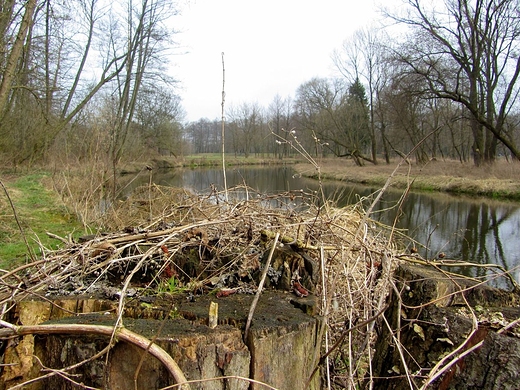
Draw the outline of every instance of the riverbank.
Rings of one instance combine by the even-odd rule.
[[[481,196],[498,199],[504,199],[520,201],[520,163],[516,162],[498,161],[493,165],[476,167],[472,164],[464,164],[454,161],[433,161],[423,166],[412,164],[404,164],[395,172],[391,182],[392,187],[402,189],[409,187],[413,190],[433,192],[444,192],[474,196]],[[348,160],[326,159],[319,162],[320,173],[323,180],[333,180],[382,187],[396,168],[398,161],[387,164],[374,165],[370,164],[360,167]],[[308,163],[298,163],[293,166],[296,171],[303,176],[318,179],[318,170],[312,165]]]
[[[394,173],[400,160],[396,159],[389,164],[381,162],[377,165],[370,164],[360,167],[354,164],[352,160],[333,158],[326,158],[317,161],[322,179],[369,185],[375,187],[382,187],[393,173],[391,186],[398,189],[405,189],[409,187],[414,190],[432,192],[443,192],[473,196],[480,196],[497,199],[520,201],[520,163],[503,160],[499,160],[492,165],[477,167],[470,163],[463,163],[453,160],[443,161],[434,159],[425,165],[419,165],[415,163],[404,164]],[[226,156],[226,166],[263,165],[290,165],[297,173],[309,178],[318,179],[318,171],[315,166],[304,161],[300,158],[286,158],[282,160],[270,156],[260,157]],[[162,158],[151,161],[149,165],[159,169],[217,167],[221,166],[221,156],[217,154],[204,154],[179,158]],[[121,173],[127,173],[137,172],[143,167],[143,163],[130,163],[121,168]]]
[[[214,153],[207,153],[205,154],[178,157],[158,157],[151,160],[146,165],[153,168],[163,169],[184,168],[222,167],[222,158],[220,154]],[[225,160],[226,167],[257,165],[293,165],[302,161],[301,157],[288,157],[281,159],[271,155],[262,155],[258,156],[254,155],[246,157],[242,155],[237,156],[233,155],[226,155]],[[126,174],[139,172],[143,167],[143,162],[127,162],[119,168],[121,173]]]
[[[59,243],[47,236],[45,232],[51,232],[64,237],[71,233],[75,235],[84,233],[87,225],[96,232],[99,224],[83,215],[83,224],[79,222],[78,209],[64,203],[62,196],[58,193],[49,173],[41,170],[28,170],[21,173],[14,173],[6,170],[1,173],[1,179],[6,187],[17,212],[22,229],[18,226],[8,199],[4,192],[0,198],[0,267],[7,267],[27,261],[27,248],[20,230],[24,232],[33,251],[38,252],[41,245],[48,247]],[[520,201],[520,164],[501,161],[491,166],[477,168],[470,164],[462,164],[458,162],[433,161],[424,166],[404,165],[393,175],[391,187],[403,189],[409,186],[414,190],[434,192],[446,192],[501,199]],[[318,162],[323,180],[332,180],[369,185],[373,187],[382,187],[397,165],[397,160],[388,165],[382,164],[376,166],[369,164],[363,167],[355,166],[351,160],[328,159]],[[303,176],[317,178],[317,170],[310,164],[299,162],[295,159],[287,160],[280,160],[272,158],[260,159],[245,159],[227,160],[240,165],[246,160],[248,164],[263,165],[288,164]],[[177,162],[178,166],[190,166],[197,161],[196,167],[212,161],[212,165],[216,164],[216,156],[200,156],[198,160],[193,159]],[[67,186],[81,185],[86,186],[86,180],[74,180],[71,176],[68,180]],[[80,188],[76,193],[84,195],[90,193],[89,188]],[[136,171],[142,170],[146,163],[134,163]],[[93,210],[86,202],[80,210]]]

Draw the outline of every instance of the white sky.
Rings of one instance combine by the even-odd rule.
[[[174,18],[175,28],[181,31],[175,38],[187,53],[173,57],[172,73],[181,83],[180,94],[187,114],[186,121],[195,121],[201,118],[215,119],[221,117],[222,69],[221,53],[224,52],[225,70],[226,109],[244,103],[257,103],[267,108],[277,93],[283,98],[293,97],[298,86],[314,77],[331,77],[335,71],[331,58],[333,51],[341,48],[342,42],[358,29],[369,25],[377,17],[373,0],[190,0],[182,7],[180,15]]]

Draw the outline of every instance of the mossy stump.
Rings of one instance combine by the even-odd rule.
[[[197,297],[194,303],[181,294],[131,300],[126,304],[123,319],[124,327],[153,341],[171,355],[189,380],[202,380],[191,384],[191,389],[260,389],[264,387],[239,378],[250,378],[270,385],[280,390],[302,388],[312,370],[311,359],[316,342],[317,320],[300,308],[313,309],[314,298],[299,299],[288,293],[276,292],[264,292],[259,301],[246,342],[243,341],[243,330],[253,296],[238,294],[218,299],[209,295]],[[79,389],[83,385],[111,389],[156,389],[175,384],[174,380],[158,360],[136,346],[116,340],[108,355],[88,362],[68,372],[70,380],[61,375],[54,375],[24,387],[24,389]],[[110,338],[98,335],[60,335],[20,336],[7,342],[4,354],[4,366],[0,378],[0,390],[50,372],[45,368],[59,369],[76,364],[92,356],[108,346]],[[52,323],[69,324],[114,325],[117,301],[85,297],[55,298],[49,301],[37,300],[21,301],[13,312],[12,324],[29,325]],[[211,301],[219,302],[219,321],[215,330],[208,327],[208,309]],[[311,388],[320,389],[319,377],[315,377]]]

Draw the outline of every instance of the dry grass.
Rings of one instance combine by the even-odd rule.
[[[520,200],[520,163],[500,160],[493,165],[477,167],[469,163],[465,164],[455,161],[431,161],[425,165],[418,165],[414,163],[402,166],[391,182],[395,188],[406,188],[413,180],[412,189],[420,190],[448,192]],[[321,173],[323,178],[371,185],[381,187],[386,181],[397,164],[397,160],[389,165],[382,163],[378,165],[368,164],[362,167],[356,166],[351,160],[326,159],[320,162]],[[305,176],[316,177],[316,172],[311,164],[297,164],[294,168]]]

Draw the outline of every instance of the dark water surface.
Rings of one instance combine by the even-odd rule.
[[[395,207],[404,191],[389,190],[384,195],[371,217],[391,226],[397,218],[396,228],[406,229],[407,235],[425,247],[420,252],[425,258],[435,258],[441,251],[448,258],[474,262],[482,264],[498,264],[511,271],[518,282],[520,275],[520,203],[504,202],[487,199],[425,193],[409,193],[401,207]],[[239,167],[226,170],[228,188],[244,185],[263,194],[275,194],[281,192],[303,190],[308,194],[318,189],[317,181],[296,176],[290,167]],[[223,175],[221,169],[176,169],[165,171],[154,171],[152,179],[155,184],[187,188],[199,193],[210,193],[212,186],[223,190]],[[357,202],[363,197],[369,197],[379,189],[347,184],[334,181],[323,183],[325,197],[334,199],[340,207]],[[489,271],[484,268],[460,269],[450,269],[471,276],[482,276],[489,275]],[[505,279],[499,278],[492,282],[493,286],[510,287]],[[148,184],[149,177],[142,177],[133,184]],[[250,191],[247,196],[254,196],[254,192]],[[245,198],[245,191],[240,195]]]

